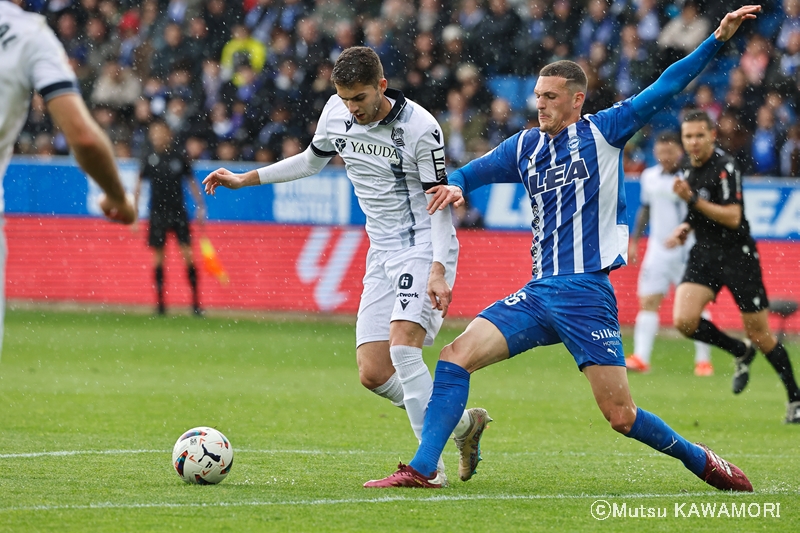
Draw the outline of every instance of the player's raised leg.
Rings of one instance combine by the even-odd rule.
[[[681,460],[686,468],[712,486],[721,490],[752,491],[752,486],[747,478],[738,467],[725,461],[703,445],[697,445],[688,441],[676,432],[657,416],[637,407],[631,397],[624,367],[591,365],[582,370],[589,381],[599,408],[614,430],[647,445],[656,450]]]

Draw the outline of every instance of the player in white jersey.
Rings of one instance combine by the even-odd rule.
[[[119,177],[109,140],[91,117],[80,96],[76,78],[68,63],[64,49],[42,16],[26,12],[10,2],[0,1],[0,228],[3,224],[2,215],[4,208],[2,180],[13,153],[14,145],[27,117],[32,91],[36,90],[41,94],[54,121],[64,134],[79,164],[101,187],[106,193],[100,204],[108,219],[131,224],[135,218],[133,204],[126,196]],[[2,328],[5,305],[5,276],[6,254],[5,233],[0,232],[0,342],[2,342]]]
[[[731,38],[744,20],[754,19],[761,6],[747,6],[726,15],[715,32],[688,56],[667,68],[658,80],[638,94],[593,115],[581,115],[588,84],[585,72],[576,62],[561,60],[541,68],[534,90],[540,125],[508,138],[489,153],[454,171],[449,184],[432,189],[431,213],[452,203],[462,204],[464,193],[490,183],[523,183],[529,195],[532,212],[532,278],[521,290],[485,308],[456,340],[443,348],[435,373],[434,388],[425,418],[420,446],[412,460],[387,477],[365,483],[366,488],[412,487],[436,488],[436,462],[468,399],[471,375],[478,370],[540,346],[563,343],[590,384],[597,405],[613,430],[681,461],[688,470],[719,490],[753,491],[752,485],[741,470],[720,458],[705,446],[689,442],[657,416],[636,405],[630,394],[619,327],[617,303],[608,273],[626,263],[628,239],[622,152],[627,141],[674,98],[705,68],[725,42]]]
[[[322,112],[311,144],[305,152],[269,166],[239,175],[220,168],[205,177],[206,192],[213,195],[218,185],[233,189],[247,186],[288,181],[316,174],[337,154],[343,158],[361,208],[366,216],[366,230],[370,243],[356,327],[356,353],[361,382],[366,388],[406,409],[414,434],[420,438],[424,416],[433,386],[431,375],[422,358],[422,346],[431,344],[439,330],[451,300],[451,288],[455,280],[458,245],[449,210],[428,215],[425,191],[447,182],[442,130],[430,113],[395,90],[389,89],[377,53],[366,47],[353,47],[343,51],[335,63],[332,78],[338,93],[330,98]],[[477,461],[470,450],[477,447],[482,431],[489,420],[485,410],[477,408],[462,412],[459,423],[454,432],[457,445],[462,452],[459,469],[462,480],[470,479]],[[444,473],[440,457],[438,472]]]
[[[635,263],[638,258],[638,239],[643,234],[645,226],[649,226],[649,238],[638,281],[638,293],[640,308],[636,318],[634,333],[634,354],[625,360],[628,371],[649,372],[654,340],[659,328],[658,310],[664,297],[671,287],[677,286],[681,281],[693,240],[675,248],[667,248],[665,244],[673,229],[683,221],[688,210],[687,205],[671,190],[674,179],[681,171],[681,161],[684,156],[679,136],[674,133],[662,133],[655,141],[654,154],[659,164],[644,170],[640,176],[641,204],[630,241],[628,256],[630,262]],[[710,360],[710,346],[695,340],[695,375],[708,377],[714,373]]]

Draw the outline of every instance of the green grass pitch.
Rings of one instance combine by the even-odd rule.
[[[455,531],[459,532],[556,531],[800,531],[800,427],[782,424],[786,399],[774,372],[761,356],[754,365],[750,387],[739,397],[730,393],[731,356],[714,350],[715,377],[699,379],[692,374],[692,343],[662,336],[656,341],[653,372],[629,377],[635,400],[642,407],[658,414],[690,440],[704,442],[747,472],[757,492],[750,495],[723,493],[706,486],[677,461],[611,431],[594,403],[589,386],[563,346],[542,348],[478,372],[472,379],[470,406],[485,406],[495,421],[485,433],[479,473],[468,483],[458,482],[456,448],[450,443],[444,453],[452,487],[439,491],[362,489],[362,482],[391,473],[399,460],[409,461],[417,447],[404,413],[359,386],[354,353],[354,328],[349,324],[178,316],[159,319],[134,314],[11,310],[6,317],[5,344],[0,365],[0,531],[312,531]],[[182,431],[197,425],[215,426],[231,440],[236,455],[231,475],[218,486],[193,486],[182,483],[171,467],[171,448]],[[627,515],[598,520],[591,515],[595,500],[605,500]],[[461,330],[445,329],[424,356],[432,369],[440,348]],[[796,372],[800,369],[800,345],[788,344]],[[729,516],[708,516],[711,505],[727,509]]]

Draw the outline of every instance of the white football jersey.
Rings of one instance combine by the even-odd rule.
[[[0,179],[4,175],[12,155],[15,142],[27,118],[32,90],[38,91],[46,101],[66,92],[78,92],[78,84],[63,47],[47,24],[43,16],[25,11],[10,2],[0,1]],[[3,189],[0,181],[0,213],[4,210]]]
[[[641,198],[641,204],[650,207],[649,222],[649,244],[663,244],[677,226],[683,222],[688,210],[687,204],[673,192],[673,183],[675,178],[682,175],[680,169],[674,173],[666,173],[661,165],[655,165],[644,170],[640,176]]]
[[[390,112],[382,121],[360,126],[337,95],[330,98],[321,114],[311,147],[317,157],[332,157],[339,154],[344,160],[348,177],[352,183],[361,208],[366,216],[366,230],[373,248],[381,250],[398,250],[431,241],[431,223],[424,191],[436,185],[447,183],[444,148],[442,131],[434,117],[426,110],[414,102],[406,99],[398,90],[387,89],[385,94],[393,104]]]

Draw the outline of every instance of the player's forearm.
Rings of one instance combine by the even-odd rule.
[[[437,210],[431,215],[431,239],[433,251],[433,261],[446,265],[451,243],[452,236],[454,231],[451,214],[450,206],[447,206],[443,209]]]
[[[742,209],[741,205],[737,204],[720,205],[698,197],[692,208],[700,214],[719,224],[731,229],[736,229],[740,226],[742,217]]]
[[[656,81],[632,99],[632,105],[641,119],[646,122],[666,105],[673,98],[683,90],[710,62],[725,42],[718,40],[712,35],[687,56],[668,67]]]
[[[252,185],[287,182],[316,174],[325,166],[330,159],[317,157],[310,146],[303,152],[268,166],[257,169],[256,173],[257,181]]]
[[[92,136],[88,140],[70,143],[75,158],[81,168],[96,181],[110,199],[119,202],[125,201],[125,192],[120,179],[111,144],[108,138],[97,126]]]
[[[646,226],[649,219],[649,206],[642,206],[638,212],[636,220],[633,231],[631,235],[631,239],[637,240],[644,234],[644,230]]]

